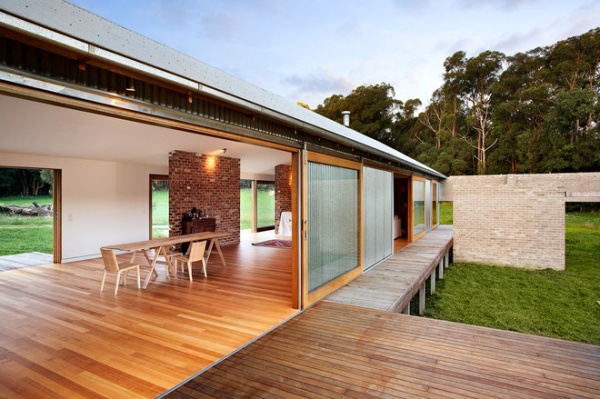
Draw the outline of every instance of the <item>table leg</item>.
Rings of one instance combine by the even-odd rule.
[[[208,263],[209,258],[212,253],[213,246],[215,246],[216,247],[221,259],[223,266],[226,267],[226,263],[224,257],[224,256],[221,250],[218,238],[212,238],[210,242],[208,250],[208,254],[206,259],[206,263]]]
[[[177,276],[177,272],[176,267],[175,269],[170,261],[170,260],[166,247],[162,246],[161,246],[158,253],[162,252],[165,259],[167,269],[167,273],[171,272],[175,278],[179,278]]]
[[[148,285],[150,279],[153,274],[157,274],[155,270],[155,267],[158,256],[156,256],[152,259],[151,264],[151,270],[148,274],[144,282],[143,289],[146,289]],[[147,259],[149,259],[149,257],[147,255],[145,250],[142,250]]]
[[[142,250],[142,252],[148,263],[150,265],[152,264],[152,260],[149,257],[146,251],[147,250]],[[156,277],[158,277],[158,274],[154,268],[153,268],[151,272]]]

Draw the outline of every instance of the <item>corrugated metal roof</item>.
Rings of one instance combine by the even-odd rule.
[[[83,51],[107,60],[207,94],[286,122],[310,132],[311,131],[335,141],[346,143],[391,160],[395,160],[428,174],[442,178],[446,176],[371,138],[304,108],[292,102],[208,65],[198,60],[136,33],[65,1],[59,0],[0,0],[0,8],[8,13],[25,20],[16,19],[6,14],[0,16],[0,24],[9,25],[15,28],[78,51]]]

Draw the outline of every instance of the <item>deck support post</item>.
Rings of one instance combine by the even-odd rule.
[[[440,280],[444,278],[444,265],[443,261],[438,265],[439,271],[439,278]]]
[[[436,275],[435,270],[431,275],[430,277],[431,281],[431,294],[434,294],[436,289]]]
[[[449,268],[449,257],[450,251],[449,253],[448,251],[444,257],[445,268]]]
[[[402,314],[409,315],[410,315],[410,302],[409,302],[406,307],[402,312]]]
[[[425,309],[426,303],[426,285],[424,284],[420,287],[419,294],[419,315],[423,317]]]

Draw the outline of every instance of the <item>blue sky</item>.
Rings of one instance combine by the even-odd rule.
[[[600,26],[600,1],[593,0],[296,0],[70,0],[75,4],[116,23],[292,101],[300,101],[315,107],[332,94],[348,95],[355,87],[386,82],[395,88],[396,98],[403,101],[417,97],[426,105],[433,91],[441,85],[444,60],[459,50],[466,51],[468,58],[486,50],[497,50],[509,55],[548,45]]]

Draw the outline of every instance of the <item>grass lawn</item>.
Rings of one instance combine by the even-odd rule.
[[[453,264],[445,274],[444,279],[438,282],[436,293],[428,299],[426,317],[458,322],[595,344],[600,345],[600,293],[600,267],[598,263],[600,256],[600,215],[588,213],[568,213],[566,217],[566,271],[533,271],[504,267],[469,264]]]
[[[43,217],[0,214],[0,256],[22,253],[33,252],[39,252],[51,254],[53,250],[53,240],[52,233],[53,221],[52,217]],[[51,205],[53,201],[51,196],[25,197],[16,196],[12,197],[0,197],[0,206],[16,205],[24,207],[33,207],[33,201],[37,202],[39,206],[46,205]]]
[[[152,238],[169,237],[169,190],[157,190],[152,192]]]
[[[453,223],[453,204],[450,202],[440,202],[440,224],[452,225]]]

